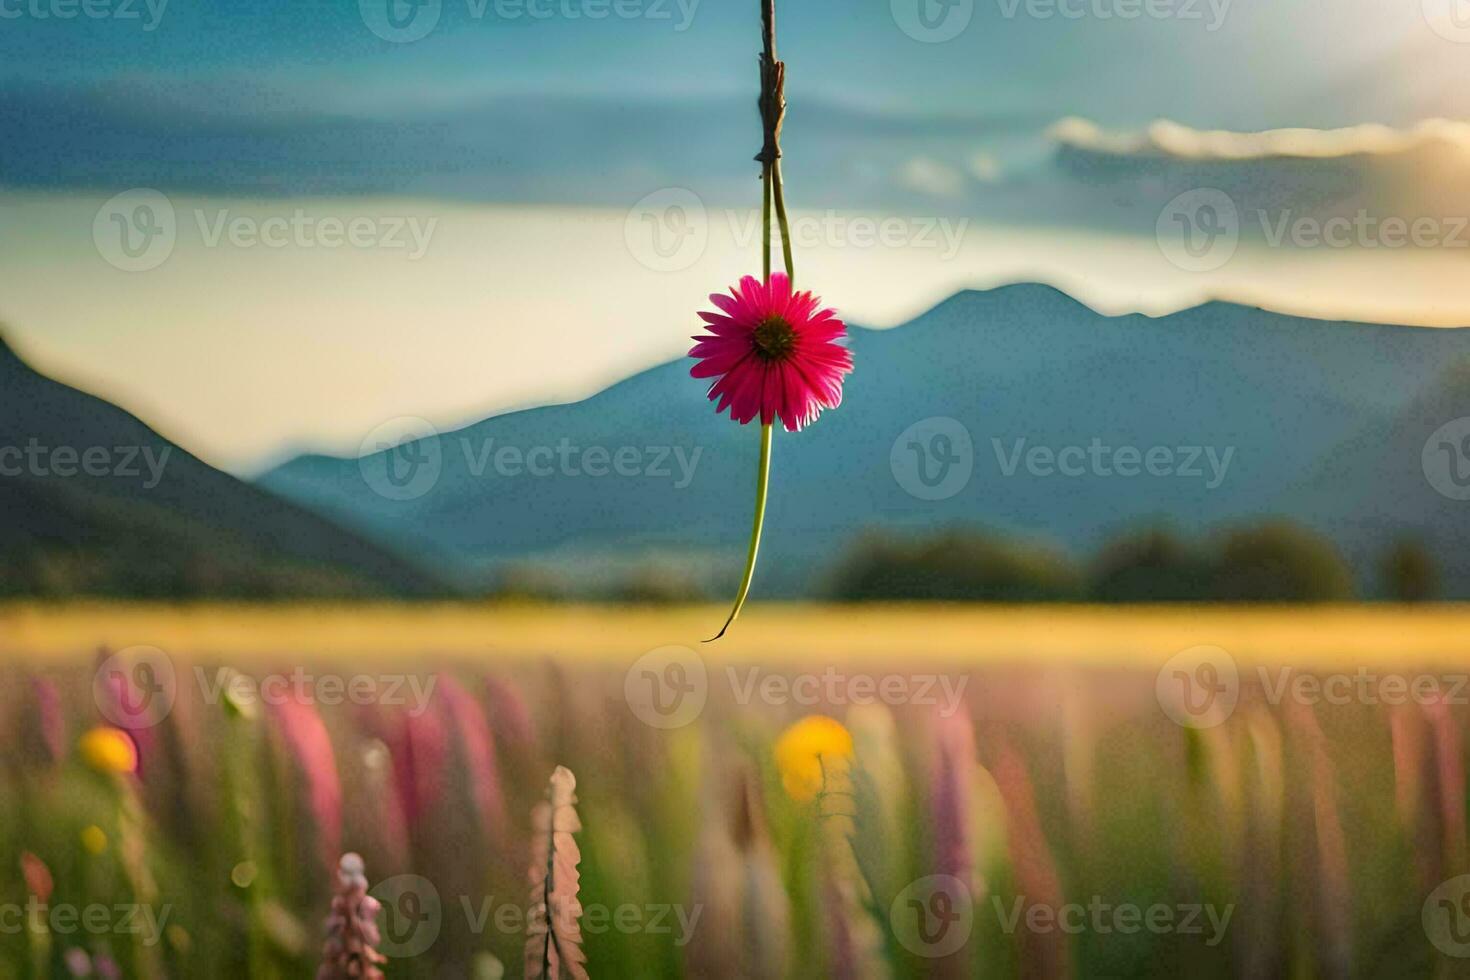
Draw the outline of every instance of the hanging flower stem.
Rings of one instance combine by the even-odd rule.
[[[775,28],[775,0],[761,0],[764,48],[760,58],[761,92],[759,103],[764,133],[763,147],[756,158],[762,165],[762,265],[764,280],[769,285],[772,264],[771,230],[773,204],[780,231],[784,264],[788,279],[794,283],[794,263],[789,225],[780,170],[780,138],[786,106],[784,94],[785,64],[776,59]],[[752,528],[745,568],[732,610],[721,630],[706,643],[721,639],[739,615],[748,597],[753,580],[764,522],[768,491],[773,431],[773,423],[763,423]]]
[[[795,285],[793,254],[790,240],[791,236],[784,198],[783,186],[779,162],[771,167],[771,184],[782,241],[785,268],[790,281]],[[769,268],[765,277],[769,280]],[[769,234],[768,222],[766,230]],[[769,244],[766,251],[769,253]]]

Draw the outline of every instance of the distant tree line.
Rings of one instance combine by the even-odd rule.
[[[1370,577],[1360,583],[1332,542],[1314,531],[1283,521],[1264,521],[1191,537],[1169,526],[1145,527],[1109,539],[1091,556],[1080,560],[1050,545],[966,525],[911,535],[888,530],[862,532],[814,587],[811,597],[850,601],[1055,602],[1152,603],[1183,602],[1333,602],[1363,598],[1410,602],[1432,601],[1443,595],[1439,567],[1423,541],[1405,538],[1384,551]],[[384,592],[332,569],[265,560],[238,547],[199,549],[164,560],[143,539],[104,549],[0,551],[0,598],[65,598],[77,596],[166,599],[213,598],[268,600],[317,597],[385,597]],[[579,583],[552,566],[531,562],[505,566],[488,593],[500,601],[604,601],[640,604],[676,604],[724,598],[725,588],[713,587],[685,562],[651,560],[601,577],[596,584]]]
[[[1352,571],[1330,540],[1308,529],[1282,520],[1234,527],[1196,539],[1168,527],[1152,527],[1126,533],[1105,543],[1089,561],[1075,562],[1050,547],[971,528],[956,528],[917,537],[901,537],[888,532],[866,533],[841,560],[832,574],[831,597],[847,601],[1090,601],[1112,603],[1195,602],[1333,602],[1359,598]],[[1398,601],[1426,601],[1439,596],[1439,577],[1435,561],[1421,541],[1403,539],[1384,554],[1371,595]]]
[[[812,597],[854,602],[875,601],[1178,603],[1197,602],[1335,602],[1365,598],[1409,602],[1433,600],[1441,596],[1440,575],[1432,555],[1421,541],[1403,538],[1383,554],[1371,580],[1358,584],[1348,563],[1328,538],[1291,522],[1270,519],[1191,537],[1168,525],[1139,528],[1109,539],[1092,556],[1079,560],[1050,545],[965,525],[912,535],[890,530],[863,531],[816,585]],[[553,569],[532,563],[507,566],[492,594],[502,600],[551,601],[593,600],[643,604],[674,604],[723,598],[721,588],[710,588],[689,569],[651,560],[590,587],[576,585]]]
[[[255,554],[216,559],[206,554],[160,559],[156,554],[125,549],[103,552],[48,549],[13,556],[0,554],[0,599],[67,600],[75,597],[161,601],[200,599],[275,601],[311,598],[331,599],[394,598],[391,592],[335,568],[267,559]]]

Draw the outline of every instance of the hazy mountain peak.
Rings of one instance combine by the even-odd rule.
[[[0,366],[14,366],[16,365],[25,366],[19,355],[15,353],[8,343],[3,329],[0,329]]]
[[[808,591],[828,562],[866,525],[913,530],[966,522],[1063,541],[1083,551],[1116,530],[1165,516],[1192,529],[1268,512],[1314,524],[1320,500],[1284,509],[1283,498],[1336,445],[1401,412],[1457,357],[1470,356],[1470,332],[1387,327],[1287,316],[1229,302],[1211,302],[1163,317],[1108,316],[1049,284],[1021,283],[956,293],[906,324],[889,330],[851,330],[856,367],[842,408],[798,436],[781,438],[779,493],[772,502],[771,570],[761,588]],[[738,552],[748,533],[752,433],[717,415],[682,358],[634,375],[581,402],[499,415],[443,435],[430,453],[424,492],[404,501],[387,499],[365,478],[389,465],[412,473],[414,453],[370,461],[297,459],[264,474],[262,484],[388,541],[431,548],[466,572],[522,559],[576,565],[610,554]],[[1044,460],[1093,446],[1173,461],[1169,478],[1119,475],[1107,458],[1069,477]],[[911,472],[915,451],[940,446],[960,454],[967,481],[940,499]],[[1417,473],[1422,434],[1402,441]],[[598,462],[620,453],[629,461],[621,475]],[[1361,554],[1371,554],[1380,542],[1343,538]],[[1387,512],[1388,502],[1363,504]]]
[[[10,447],[6,473],[0,480],[0,508],[9,518],[0,529],[0,589],[39,590],[39,594],[171,597],[299,595],[433,595],[444,588],[434,575],[320,516],[206,465],[118,406],[35,371],[0,336],[0,447]]]

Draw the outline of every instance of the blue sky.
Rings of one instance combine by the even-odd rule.
[[[281,195],[395,193],[502,202],[627,205],[657,186],[682,185],[722,201],[745,199],[758,132],[753,97],[759,6],[742,0],[257,0],[86,0],[100,16],[56,17],[83,0],[0,0],[0,124],[10,148],[0,159],[0,186],[121,190],[140,185],[187,191]],[[796,206],[897,207],[912,200],[894,176],[918,156],[962,172],[981,166],[1000,177],[1026,176],[1051,160],[1049,126],[1074,115],[1111,127],[1139,127],[1161,117],[1198,128],[1249,131],[1291,126],[1329,128],[1372,122],[1405,127],[1429,117],[1470,117],[1470,46],[1438,33],[1427,9],[1464,0],[954,0],[804,0],[781,7],[782,56],[789,62],[788,155],[808,168],[789,182]],[[421,38],[400,44],[373,32],[392,9],[407,23],[433,25]],[[912,37],[920,8],[937,24],[964,26],[935,44]]]
[[[0,0],[0,324],[36,364],[121,402],[210,460],[246,472],[293,446],[351,452],[385,418],[414,415],[448,426],[518,406],[580,397],[621,376],[683,353],[697,304],[751,268],[759,131],[755,105],[758,4],[742,0],[214,0]],[[1436,125],[1392,152],[1361,153],[1431,118],[1470,119],[1470,20],[1453,20],[1454,0],[778,0],[791,106],[785,142],[789,199],[815,236],[797,260],[819,290],[856,321],[891,326],[957,289],[1031,278],[1055,283],[1107,311],[1162,312],[1215,296],[1325,317],[1446,325],[1470,322],[1461,250],[1264,248],[1253,216],[1320,218],[1361,208],[1407,218],[1470,214],[1470,131]],[[1242,213],[1240,255],[1208,274],[1180,268],[1161,255],[1155,222],[1172,197],[1196,188],[1224,188]],[[381,233],[403,216],[435,227],[421,257],[386,248],[268,247],[210,234],[225,221],[291,222],[301,211],[309,221],[366,220]],[[136,189],[166,196],[176,223],[168,257],[148,272],[128,272],[97,236],[139,209],[112,214],[114,195]],[[635,243],[643,202],[674,187],[694,190],[709,244],[671,272]],[[846,235],[834,210],[912,218],[899,246],[872,248]],[[1328,139],[1215,138],[1196,129],[1342,128],[1364,122],[1395,128]],[[402,24],[433,27],[409,43],[384,38],[390,1]],[[960,239],[953,250],[932,248],[934,222],[948,220]],[[1186,129],[1145,130],[1161,117]]]

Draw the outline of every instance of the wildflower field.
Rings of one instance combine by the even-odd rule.
[[[708,647],[695,638],[721,610],[513,607],[166,608],[118,606],[0,608],[0,977],[1177,977],[1460,977],[1470,956],[1470,867],[1466,866],[1467,613],[1454,607],[1299,609],[884,608],[752,607],[731,639]]]

